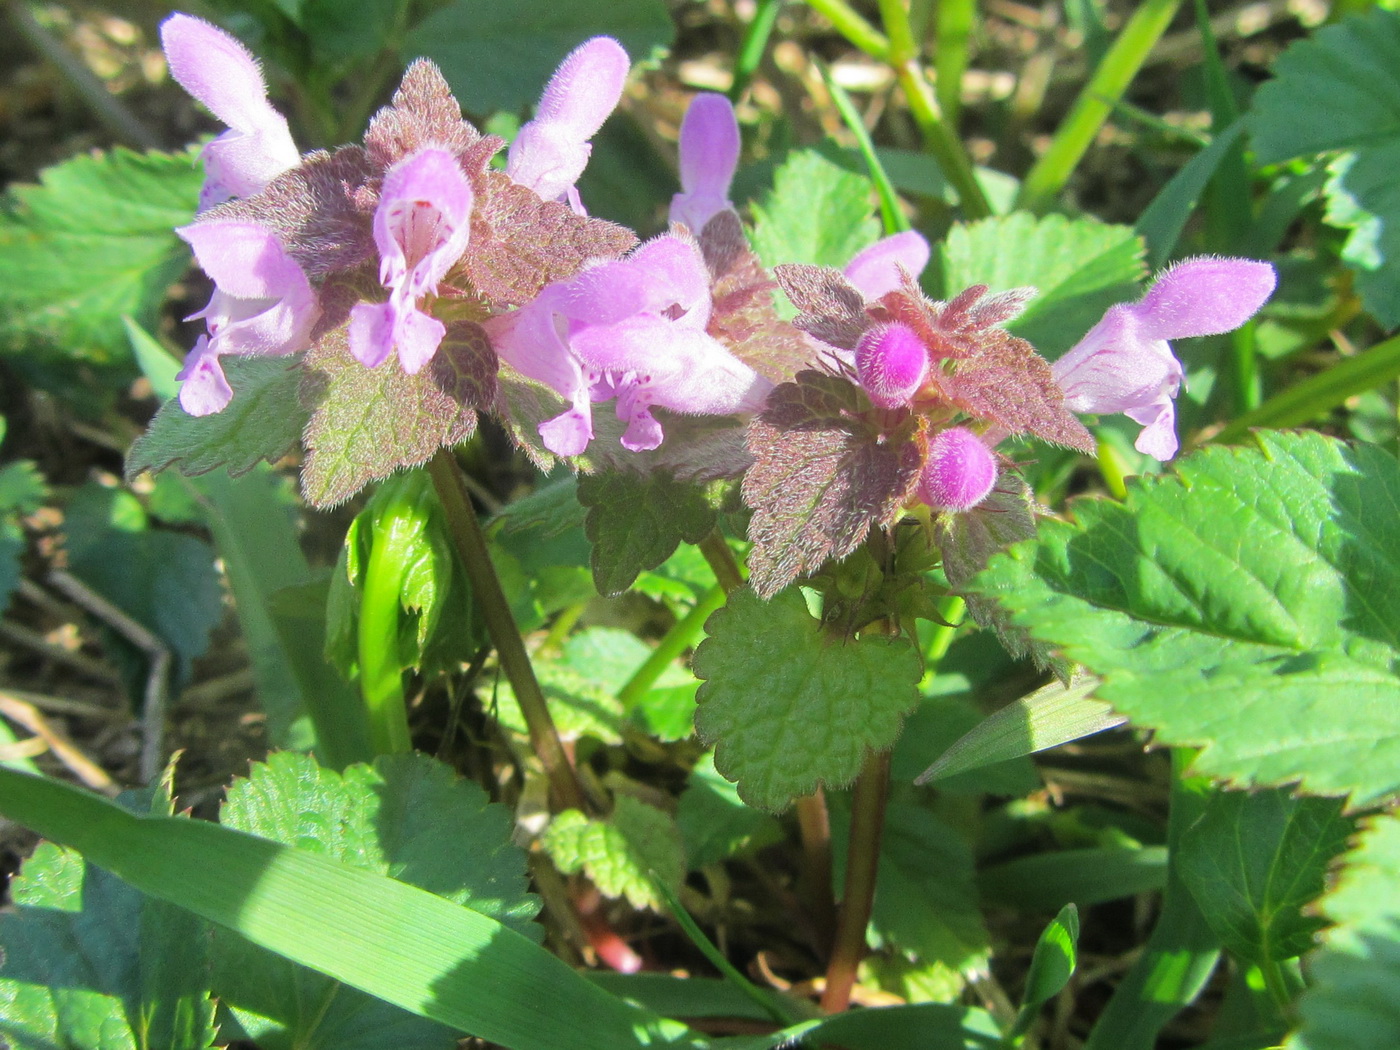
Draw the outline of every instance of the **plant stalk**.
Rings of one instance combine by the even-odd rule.
[[[797,799],[795,803],[803,856],[802,889],[808,910],[816,930],[819,950],[829,957],[834,945],[837,925],[837,910],[832,890],[832,866],[829,812],[823,790],[819,787],[814,794]]]
[[[651,688],[664,671],[686,650],[695,645],[703,631],[703,626],[709,615],[724,604],[726,595],[724,588],[717,585],[704,594],[690,611],[670,629],[650,655],[618,692],[617,696],[625,711],[629,711]]]
[[[1023,182],[1017,203],[1020,208],[1037,212],[1044,211],[1063,188],[1111,112],[1141,68],[1178,10],[1181,0],[1144,0],[1128,20],[1057,130],[1047,150],[1032,167]]]
[[[733,78],[727,94],[731,102],[738,102],[746,90],[763,58],[778,15],[785,0],[759,0],[754,16],[746,27],[734,64]]]
[[[524,717],[532,746],[543,766],[559,807],[592,812],[585,792],[559,738],[514,617],[488,553],[487,545],[458,467],[450,449],[439,449],[427,466],[442,505],[452,540],[464,567],[503,670],[512,687]]]
[[[808,6],[828,19],[833,25],[851,44],[882,63],[890,60],[890,41],[844,0],[806,0]]]
[[[365,571],[357,634],[357,650],[361,693],[366,707],[372,748],[376,755],[403,753],[412,750],[398,649],[400,601],[400,566],[389,562],[387,542],[374,542]]]
[[[919,66],[912,60],[895,67],[896,76],[905,94],[912,115],[924,139],[926,149],[932,155],[950,184],[957,190],[963,214],[969,221],[989,217],[991,209],[982,188],[976,179],[972,162],[961,143],[942,120],[931,89]]]
[[[721,532],[717,526],[699,542],[698,547],[713,571],[719,585],[726,595],[743,586],[744,582],[742,571]]]
[[[866,929],[871,916],[890,781],[891,752],[884,751],[869,754],[854,788],[843,900],[839,906],[836,941],[828,966],[821,1006],[826,1013],[842,1012],[848,1007],[858,968],[866,950]]]
[[[957,129],[961,108],[961,84],[969,64],[969,43],[976,16],[976,0],[939,0],[936,11],[934,58],[936,99],[945,121],[952,128]]]

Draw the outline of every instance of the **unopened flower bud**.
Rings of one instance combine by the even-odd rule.
[[[929,369],[928,352],[918,335],[908,326],[898,322],[872,327],[860,340],[854,353],[858,380],[873,403],[882,408],[895,408],[907,403],[923,384]]]
[[[960,511],[968,510],[980,503],[993,488],[998,474],[997,461],[992,453],[976,434],[966,428],[956,427],[938,433],[932,441],[916,494],[924,502],[937,509]]]

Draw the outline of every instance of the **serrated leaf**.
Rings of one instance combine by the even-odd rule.
[[[1358,848],[1349,853],[1334,890],[1322,900],[1322,913],[1336,925],[1323,935],[1323,948],[1311,957],[1309,971],[1314,984],[1301,1000],[1302,1029],[1288,1044],[1289,1050],[1386,1050],[1400,1043],[1400,889],[1400,818],[1393,814],[1372,818]]]
[[[57,1046],[81,1050],[190,1050],[212,1046],[215,1037],[214,1006],[209,996],[208,929],[187,912],[141,894],[106,872],[87,864],[77,853],[42,842],[9,884],[13,910],[0,917],[0,1039],[14,1050],[50,1050]],[[139,811],[168,809],[169,801],[158,792],[124,795],[123,803]]]
[[[1400,323],[1400,283],[1392,260],[1400,256],[1400,192],[1393,174],[1400,161],[1400,127],[1394,117],[1400,106],[1400,84],[1392,74],[1400,64],[1400,13],[1378,7],[1362,15],[1349,17],[1291,45],[1274,63],[1274,78],[1259,87],[1248,119],[1259,161],[1269,163],[1325,151],[1348,150],[1353,154],[1335,165],[1327,188],[1328,220],[1353,231],[1342,257],[1356,274],[1356,285],[1368,309],[1389,329]]]
[[[12,187],[0,218],[0,350],[38,349],[95,362],[125,361],[129,353],[121,317],[129,315],[146,328],[154,328],[168,287],[189,267],[189,250],[172,231],[193,217],[203,177],[191,154],[135,153],[118,148],[110,153],[78,156],[40,173],[41,184]]]
[[[961,773],[1042,751],[1122,724],[1126,719],[1107,704],[1090,697],[1099,684],[1095,678],[1084,676],[1068,685],[1054,682],[1000,709],[958,740],[932,765],[916,779],[919,784],[946,779]]]
[[[1285,789],[1273,789],[1253,793],[1216,791],[1208,797],[1203,815],[1183,832],[1175,856],[1177,872],[1222,944],[1238,957],[1262,966],[1299,956],[1313,946],[1314,936],[1324,923],[1315,916],[1302,914],[1305,907],[1321,894],[1329,865],[1345,848],[1354,824],[1342,817],[1340,800],[1291,796]]]
[[[319,767],[311,757],[285,752],[273,755],[230,789],[221,824],[330,857],[350,866],[390,876],[486,914],[530,936],[539,937],[532,920],[539,904],[526,890],[524,856],[510,841],[510,814],[488,801],[478,785],[455,776],[449,768],[422,755],[384,756],[372,766],[352,765],[341,774]],[[448,1029],[405,1012],[274,955],[232,933],[218,929],[214,988],[248,1035],[267,1048],[360,1047],[451,1048],[456,1036]]]
[[[872,183],[868,177],[836,162],[830,155],[837,147],[829,146],[823,149],[802,149],[788,155],[774,173],[772,190],[752,205],[753,222],[752,245],[760,260],[770,268],[784,262],[843,268],[856,254],[880,238],[880,226],[875,214]],[[813,222],[814,214],[823,217],[821,222]]]
[[[308,415],[297,397],[301,374],[294,358],[226,357],[221,362],[234,393],[232,401],[222,412],[200,417],[189,416],[175,399],[167,401],[128,453],[125,471],[129,480],[147,469],[155,473],[172,466],[185,475],[200,475],[221,466],[235,476],[248,472],[259,462],[276,462],[298,443]]]
[[[615,898],[624,897],[636,908],[663,909],[664,905],[653,885],[658,881],[678,897],[686,866],[680,834],[672,817],[658,809],[623,793],[617,797],[613,812],[605,819],[590,819],[579,810],[566,810],[552,821],[541,840],[554,863],[565,874],[583,871],[604,895]]]
[[[627,719],[621,703],[613,692],[576,670],[553,661],[538,661],[535,668],[541,689],[561,739],[571,741],[588,735],[606,744],[621,744]],[[502,725],[522,735],[527,735],[527,725],[511,685],[502,679],[496,686],[488,701],[488,708]]]
[[[36,464],[29,460],[17,460],[0,467],[0,514],[27,514],[37,510],[48,496],[48,487]]]
[[[350,354],[344,325],[320,340],[306,356],[301,398],[314,407],[305,431],[307,456],[302,473],[303,491],[309,503],[322,508],[344,502],[370,482],[387,476],[400,468],[423,465],[440,447],[450,447],[465,441],[476,429],[476,409],[489,405],[495,397],[496,356],[483,331],[473,322],[452,323],[432,360],[414,375],[408,375],[393,356],[376,368],[365,368]]]
[[[828,637],[797,590],[789,590],[766,602],[747,589],[733,592],[726,607],[714,613],[706,623],[707,637],[692,658],[693,671],[704,682],[697,695],[696,730],[702,741],[715,745],[715,767],[737,785],[740,797],[751,806],[770,811],[782,810],[794,798],[810,794],[821,784],[837,788],[853,781],[869,752],[893,747],[906,713],[918,702],[915,686],[921,674],[917,652],[903,639],[871,635],[857,639]]]
[[[713,529],[717,514],[703,489],[661,473],[641,474],[611,472],[579,478],[577,499],[588,510],[584,528],[592,547],[591,563],[595,585],[602,596],[618,595],[631,586],[639,572],[658,567],[671,556],[680,542],[697,543]]]
[[[690,868],[696,870],[721,861],[742,852],[778,841],[782,838],[781,828],[769,814],[745,805],[734,786],[714,769],[713,752],[705,752],[687,777],[687,784],[678,801],[676,818]]]
[[[1348,446],[1322,435],[1259,433],[1257,449],[1213,448],[1181,460],[1175,477],[1144,478],[1131,488],[1126,503],[1084,499],[1072,505],[1075,522],[1044,522],[1038,538],[997,557],[976,584],[983,593],[997,596],[1019,625],[1104,679],[1097,695],[1165,743],[1203,746],[1194,767],[1198,772],[1241,783],[1276,785],[1297,782],[1309,793],[1350,794],[1358,805],[1400,789],[1400,680],[1394,675],[1400,632],[1400,534],[1385,526],[1400,508],[1400,464],[1376,446]]]
[[[458,0],[418,23],[403,46],[405,55],[424,55],[437,62],[464,106],[471,112],[486,113],[496,110],[519,110],[536,102],[547,80],[564,56],[585,39],[607,33],[620,41],[636,62],[646,60],[653,50],[669,46],[675,31],[664,4],[656,0],[629,0],[560,4],[545,0],[524,0],[504,6],[484,0]]]
[[[889,526],[901,511],[919,477],[928,449],[916,421],[887,437],[869,417],[872,408],[862,392],[847,379],[809,370],[772,391],[763,413],[750,424],[747,441],[755,461],[743,480],[743,500],[754,512],[748,531],[755,548],[750,559],[751,583],[758,594],[769,598],[800,576],[814,572],[829,558],[844,558],[863,542],[872,527]]]
[[[973,285],[986,284],[994,293],[1029,286],[1039,291],[1019,316],[1007,324],[1008,330],[1032,343],[1041,354],[1053,360],[1077,342],[1100,318],[1109,305],[1139,297],[1139,282],[1145,275],[1143,242],[1130,227],[1104,224],[1091,219],[1070,219],[1057,215],[1038,218],[1024,211],[954,227],[941,247],[945,296],[952,296]]]

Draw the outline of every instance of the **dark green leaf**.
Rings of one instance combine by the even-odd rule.
[[[1066,905],[1041,934],[1033,954],[1022,1001],[1028,1006],[1038,1005],[1058,994],[1075,971],[1079,928],[1078,910],[1073,903]]]
[[[592,568],[595,585],[601,595],[619,594],[631,586],[639,572],[656,568],[669,558],[680,542],[697,543],[714,528],[716,512],[703,489],[661,473],[645,475],[616,471],[586,476],[578,481],[578,500],[587,510],[585,530],[592,547]]]

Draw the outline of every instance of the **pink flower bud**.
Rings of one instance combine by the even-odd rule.
[[[991,451],[972,431],[960,426],[939,432],[931,441],[929,453],[917,489],[918,498],[936,509],[966,511],[980,503],[992,490],[998,475],[997,461]]]
[[[929,370],[928,352],[918,335],[909,326],[896,322],[871,328],[860,340],[855,351],[857,377],[873,403],[884,408],[895,408],[907,403],[924,382]]]

